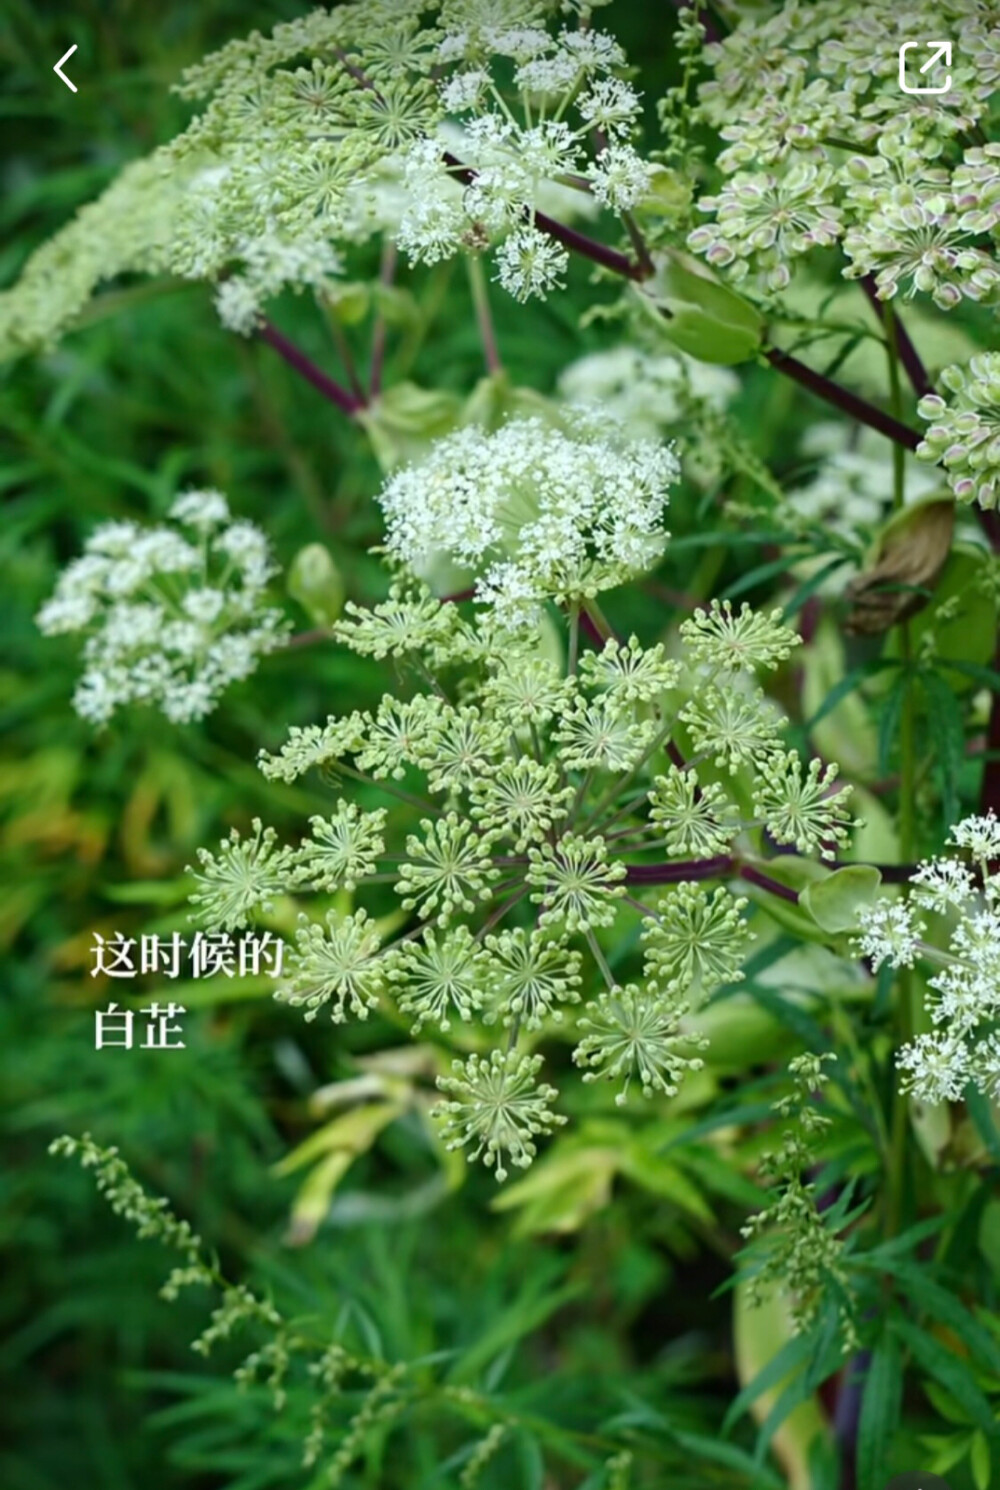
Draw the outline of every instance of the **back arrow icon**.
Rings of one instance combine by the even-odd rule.
[[[56,74],[66,85],[74,93],[78,91],[77,87],[62,71],[62,67],[77,49],[77,45],[74,44],[54,66],[53,70]]]

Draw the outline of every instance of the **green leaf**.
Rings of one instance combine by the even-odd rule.
[[[813,917],[821,929],[831,934],[851,932],[857,927],[858,911],[872,902],[882,882],[882,875],[876,867],[864,865],[849,865],[834,871],[826,879],[809,884],[799,893],[799,902]]]
[[[989,1403],[979,1387],[972,1371],[963,1359],[941,1344],[934,1336],[905,1317],[897,1315],[892,1319],[892,1326],[922,1369],[941,1384],[962,1407],[971,1422],[991,1436],[996,1434],[997,1426]]]
[[[982,1432],[977,1431],[973,1438],[970,1458],[973,1477],[977,1490],[988,1490],[991,1479],[991,1453],[988,1441]]]
[[[371,291],[377,311],[380,313],[386,325],[398,330],[409,330],[420,324],[422,314],[419,304],[410,290],[397,285],[388,285],[376,280],[371,287]]]
[[[951,689],[939,673],[925,669],[917,675],[926,700],[929,731],[933,743],[934,763],[941,793],[943,821],[947,828],[959,818],[959,775],[964,764],[965,736],[962,708]]]
[[[622,1174],[647,1191],[664,1199],[706,1224],[714,1224],[714,1216],[699,1190],[676,1166],[648,1150],[637,1140],[623,1149],[619,1158],[619,1166]]]
[[[795,1335],[786,1341],[780,1348],[740,1391],[730,1405],[723,1421],[722,1432],[727,1434],[735,1422],[761,1397],[775,1388],[807,1361],[815,1343],[811,1335]]]
[[[911,682],[910,675],[902,671],[894,681],[883,703],[879,719],[878,748],[878,774],[885,777],[889,772],[894,748],[899,730],[899,725],[906,693]]]
[[[974,678],[977,667],[989,672],[997,629],[997,603],[980,581],[991,561],[987,550],[956,542],[935,587],[932,601],[910,621],[910,637],[913,654],[919,657],[921,643],[928,632],[933,632],[933,657],[948,686],[959,692],[963,691],[963,678]],[[894,634],[886,645],[886,656],[899,656],[899,638]],[[959,603],[956,614],[941,616],[941,606],[955,605],[956,597]]]
[[[966,1418],[963,1412],[946,1391],[933,1382],[927,1381],[922,1384],[924,1392],[934,1409],[945,1422],[964,1428],[967,1426]]]
[[[526,1178],[506,1187],[492,1202],[492,1209],[500,1211],[519,1210],[513,1231],[519,1237],[544,1233],[570,1233],[578,1230],[592,1215],[606,1207],[610,1199],[612,1181],[618,1165],[618,1152],[614,1149],[587,1147],[568,1147],[562,1152],[557,1144],[544,1159],[535,1164]]]
[[[839,703],[858,689],[865,679],[887,669],[898,667],[898,663],[890,659],[875,659],[849,671],[830,689],[819,706],[801,728],[808,734],[818,723],[836,708]]]
[[[430,442],[455,429],[462,411],[462,400],[457,394],[444,390],[424,389],[411,382],[403,381],[386,390],[375,403],[358,413],[357,418],[367,431],[375,454],[384,471],[388,471],[406,461],[422,458]]]
[[[991,1199],[984,1208],[980,1220],[978,1238],[979,1251],[991,1269],[995,1279],[1000,1279],[1000,1199]]]
[[[273,1166],[273,1172],[281,1177],[287,1175],[330,1152],[344,1151],[355,1157],[369,1148],[381,1132],[403,1112],[403,1106],[394,1102],[371,1102],[359,1106],[323,1125]]]
[[[950,1329],[959,1338],[978,1361],[992,1371],[1000,1373],[1000,1346],[989,1331],[982,1325],[951,1291],[934,1282],[923,1269],[898,1261],[892,1268],[892,1277],[912,1301]]]
[[[677,249],[664,250],[654,276],[640,285],[632,285],[632,291],[663,339],[701,361],[729,365],[746,361],[755,356],[763,343],[764,321],[760,313],[749,301],[707,273],[699,261]]]
[[[733,1471],[757,1490],[785,1490],[785,1482],[765,1467],[756,1462],[752,1456],[738,1446],[717,1439],[691,1433],[675,1431],[671,1435],[677,1445],[689,1454],[691,1461],[718,1464]]]
[[[845,557],[838,554],[824,564],[807,579],[802,582],[791,597],[782,607],[783,614],[786,624],[822,586],[845,562]]]
[[[890,1450],[900,1420],[903,1380],[901,1354],[896,1338],[886,1329],[876,1343],[864,1382],[857,1443],[857,1466],[858,1490],[882,1490],[887,1474]]]
[[[372,294],[371,287],[366,283],[334,280],[327,280],[321,291],[322,302],[339,323],[344,326],[353,326],[360,323],[367,315],[370,309]]]
[[[473,1378],[491,1362],[496,1355],[543,1325],[555,1314],[585,1291],[586,1286],[582,1281],[562,1287],[539,1297],[524,1297],[509,1308],[477,1338],[450,1374],[452,1380],[466,1382]]]

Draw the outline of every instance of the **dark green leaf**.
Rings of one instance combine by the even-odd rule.
[[[969,1420],[990,1436],[996,1436],[997,1426],[989,1403],[979,1387],[969,1365],[934,1336],[905,1317],[897,1315],[892,1319],[892,1327],[924,1371],[942,1385],[967,1413]]]
[[[862,1379],[862,1400],[857,1443],[857,1470],[858,1490],[883,1490],[892,1443],[899,1423],[902,1398],[903,1377],[901,1355],[897,1339],[889,1330],[883,1330],[873,1350],[868,1368]],[[856,1357],[855,1370],[863,1370],[860,1362]]]

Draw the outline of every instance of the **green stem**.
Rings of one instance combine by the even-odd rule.
[[[601,831],[601,819],[609,807],[613,805],[649,760],[668,738],[676,721],[672,716],[662,727],[639,758],[624,776],[616,780],[610,789],[594,808],[587,825],[588,831],[594,832]],[[605,829],[620,818],[628,804],[603,825]]]
[[[588,927],[585,934],[588,945],[595,960],[610,991],[614,991],[617,986],[614,976],[592,929]]]
[[[599,634],[602,640],[606,642],[615,636],[614,629],[608,621],[596,599],[589,599],[584,604],[583,608],[594,628]]]
[[[385,780],[377,778],[348,765],[342,761],[337,761],[335,770],[350,777],[367,786],[371,786],[423,811],[439,816],[442,809],[430,800],[413,795]]]

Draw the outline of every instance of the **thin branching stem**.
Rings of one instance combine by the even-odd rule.
[[[333,379],[314,363],[303,351],[265,318],[258,328],[257,335],[282,357],[284,361],[328,400],[352,418],[365,406],[363,400]]]

